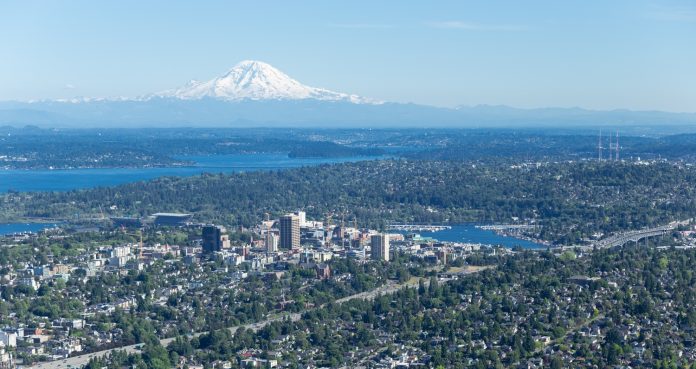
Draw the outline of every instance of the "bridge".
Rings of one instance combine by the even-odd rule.
[[[676,228],[676,224],[671,224],[663,226],[639,230],[625,232],[621,232],[605,239],[598,241],[595,245],[599,248],[609,248],[623,245],[629,242],[637,242],[646,238],[658,236],[662,236]]]
[[[688,225],[693,219],[689,219],[684,221],[672,222],[666,225],[638,230],[622,232],[613,235],[607,238],[598,241],[592,245],[587,246],[581,245],[564,246],[560,249],[575,249],[590,250],[594,247],[599,248],[609,248],[621,246],[629,242],[637,242],[644,239],[652,237],[662,236],[672,231],[681,225]]]
[[[444,230],[451,229],[451,226],[435,225],[428,225],[406,224],[391,224],[386,226],[387,230],[401,231],[412,232],[435,232]]]

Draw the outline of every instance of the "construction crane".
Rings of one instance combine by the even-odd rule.
[[[138,233],[139,233],[140,237],[139,248],[139,260],[142,260],[143,256],[143,247],[144,249],[143,240],[143,232],[141,228]]]
[[[139,260],[142,260],[143,256],[143,250],[144,246],[143,239],[143,230],[142,228],[138,229],[138,233],[131,233],[125,232],[125,228],[122,227],[123,234],[139,237],[139,249],[138,256]]]
[[[327,228],[330,227],[331,223],[331,220],[332,216],[331,212],[327,212],[326,215],[325,220]]]
[[[342,246],[345,250],[345,211],[343,211],[341,215],[341,230],[339,236],[340,234],[342,245]]]
[[[327,212],[326,215],[325,219],[324,238],[324,243],[326,246],[326,234],[329,233],[329,239],[333,238],[332,237],[331,222],[331,218],[332,216],[330,212]]]

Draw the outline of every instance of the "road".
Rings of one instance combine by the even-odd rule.
[[[634,231],[622,232],[600,241],[595,245],[599,248],[609,248],[623,245],[628,242],[637,242],[645,238],[649,237],[662,236],[677,227],[673,225],[667,225],[658,227]]]
[[[32,369],[62,369],[80,367],[87,364],[90,359],[107,355],[114,351],[125,351],[128,353],[139,353],[138,347],[143,344],[135,344],[72,357],[66,359],[40,363],[29,367]],[[360,299],[371,300],[380,295],[390,294],[407,287],[413,288],[417,287],[422,277],[414,277],[407,281],[401,284],[390,282],[373,290],[355,294],[334,301],[339,304],[355,299]],[[277,314],[259,322],[246,324],[228,328],[234,334],[239,328],[250,329],[256,331],[261,329],[270,323],[287,319],[294,321],[298,321],[301,317],[301,313],[287,313],[283,314]],[[479,272],[489,267],[481,267],[471,266],[469,267],[455,269],[454,273],[450,269],[449,274],[453,274],[465,275]],[[161,345],[166,346],[175,339],[173,338],[165,338],[160,340]],[[198,332],[189,336],[196,337],[208,332]],[[322,308],[323,305],[314,309]]]
[[[623,245],[628,242],[637,242],[645,238],[665,235],[681,226],[690,224],[693,220],[692,218],[681,221],[673,221],[666,225],[650,228],[630,231],[620,232],[598,241],[594,244],[589,246],[574,245],[570,246],[562,246],[561,249],[567,249],[569,250],[578,249],[590,251],[594,248],[610,248]]]

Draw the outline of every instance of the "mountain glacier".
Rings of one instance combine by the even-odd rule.
[[[164,91],[154,94],[149,97],[168,98],[173,98],[185,100],[195,100],[205,98],[211,98],[234,101],[241,100],[298,100],[311,99],[325,101],[341,101],[355,103],[379,103],[373,100],[354,95],[337,92],[321,88],[307,86],[292,78],[269,64],[260,61],[246,60],[239,63],[222,76],[206,81],[191,81],[183,87]]]

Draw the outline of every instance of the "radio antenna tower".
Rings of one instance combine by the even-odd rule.
[[[598,151],[598,161],[600,161],[601,163],[602,157],[602,138],[601,140],[602,135],[601,128],[599,131],[598,147],[597,145]]]
[[[616,133],[615,152],[615,160],[618,161],[619,161],[619,153],[620,149],[619,142],[619,132],[617,129]]]

